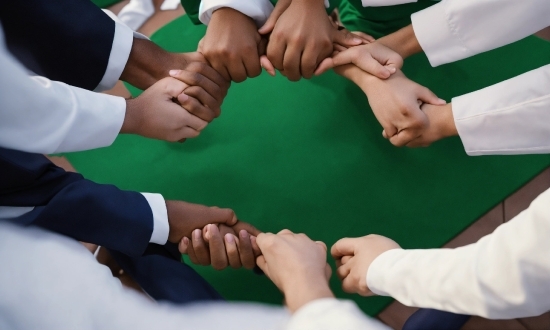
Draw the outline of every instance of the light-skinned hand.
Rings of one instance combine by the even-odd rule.
[[[265,53],[265,46],[266,40],[262,40],[255,23],[253,19],[231,8],[225,7],[214,11],[207,29],[206,34],[199,44],[198,51],[203,54],[212,67],[224,77],[228,81],[242,82],[248,77],[255,77],[260,75],[262,68],[259,57]],[[265,66],[266,70],[274,72],[266,58],[262,62]]]
[[[319,66],[315,72],[316,75],[320,75],[330,69],[339,66],[349,64],[354,64],[362,70],[381,79],[385,79],[403,67],[403,60],[401,56],[389,48],[377,42],[374,42],[344,49],[339,48],[337,53],[333,56],[325,59]]]
[[[179,141],[186,138],[192,138],[198,136],[203,129],[207,126],[208,122],[192,114],[212,114],[212,110],[204,106],[196,99],[187,95],[183,92],[190,86],[179,80],[172,78],[164,78],[153,85],[136,98],[127,100],[127,104],[125,117],[120,133],[137,134],[149,138],[164,140],[172,142]]]
[[[276,68],[291,81],[297,81],[302,77],[308,79],[312,77],[318,65],[333,53],[335,43],[347,47],[363,44],[363,39],[352,34],[347,31],[341,31],[334,27],[326,12],[323,0],[283,0],[278,1],[272,13],[266,22],[259,30],[260,35],[269,36],[267,48],[267,57],[272,64]]]
[[[256,265],[255,258],[261,253],[256,243],[256,236],[261,232],[253,226],[243,221],[238,221],[235,225],[229,226],[222,224],[209,224],[201,230],[197,229],[193,231],[192,237],[184,237],[179,244],[179,251],[183,254],[187,254],[193,263],[205,266],[212,265],[213,269],[222,270],[229,266],[233,268],[238,268],[243,267],[251,270]]]
[[[358,238],[345,238],[341,239],[334,244],[331,249],[331,256],[335,259],[337,268],[336,273],[342,283],[343,290],[348,293],[357,293],[363,296],[369,296],[374,295],[367,285],[367,273],[370,266],[375,259],[383,253],[392,249],[400,249],[400,246],[392,240],[383,236],[375,235],[369,235]]]
[[[354,65],[349,64],[335,68],[335,72],[340,74],[356,83],[365,93],[375,116],[383,128],[383,136],[389,139],[392,144],[396,146],[403,146],[420,136],[428,125],[428,119],[425,114],[420,108],[421,103],[425,103],[437,105],[443,105],[447,103],[444,100],[440,99],[428,89],[410,80],[399,70],[398,70],[387,79],[383,80],[373,76],[365,72]]]
[[[428,125],[421,135],[407,144],[406,147],[426,147],[437,141],[447,137],[459,135],[454,120],[452,109],[452,104],[449,103],[441,106],[426,104],[421,105],[421,109],[426,115],[428,119]]]
[[[259,234],[256,241],[262,253],[256,260],[257,264],[262,270],[284,294],[287,306],[293,312],[309,302],[321,298],[334,297],[327,283],[332,272],[326,261],[327,246],[322,242],[314,242],[304,234],[295,234],[288,230],[284,230],[276,234],[268,233]]]

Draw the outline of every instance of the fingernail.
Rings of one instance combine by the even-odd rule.
[[[446,101],[442,99],[438,99],[438,101],[442,104],[447,104],[447,102]]]
[[[177,75],[182,71],[180,70],[170,70],[169,73],[172,77],[173,76]]]
[[[239,232],[241,238],[246,238],[248,234],[249,233],[245,230],[241,230],[240,233]]]
[[[178,100],[181,102],[183,102],[189,99],[189,96],[186,94],[183,93],[178,96]]]
[[[388,67],[388,68],[391,73],[395,73],[396,72],[396,68],[394,67],[390,67],[392,66]]]
[[[193,235],[196,240],[199,240],[200,238],[201,233],[199,229],[197,229],[193,231]]]
[[[184,245],[186,245],[186,247],[189,243],[189,239],[186,237],[184,237],[183,240]]]
[[[225,237],[227,243],[233,243],[234,241],[234,239],[233,235],[229,234],[226,234]]]
[[[357,43],[361,43],[364,41],[362,39],[354,37],[353,40],[353,42]]]

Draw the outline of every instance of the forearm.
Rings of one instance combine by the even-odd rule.
[[[509,222],[502,225],[493,233],[470,245],[455,249],[411,250],[391,250],[380,255],[371,265],[367,274],[367,284],[372,291],[378,294],[391,296],[408,306],[431,308],[464,314],[477,315],[489,318],[512,318],[538,315],[550,309],[550,302],[547,298],[550,294],[550,259],[548,255],[550,242],[547,238],[550,233],[550,215],[548,208],[550,201],[550,191],[546,191],[536,199],[528,209]]]

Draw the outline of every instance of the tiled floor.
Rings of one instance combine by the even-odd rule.
[[[536,196],[550,187],[550,168],[543,172],[516,192],[495,207],[477,221],[448,243],[445,247],[453,248],[473,243],[482,237],[490,233],[499,225],[511,219],[525,209]],[[550,312],[537,317],[509,320],[489,320],[478,317],[474,317],[464,326],[463,330],[543,330],[550,329]],[[401,329],[407,318],[418,309],[407,307],[396,301],[378,315],[378,318],[396,330]],[[175,11],[158,11],[139,31],[149,36],[162,26],[183,14],[182,7]],[[118,85],[108,93],[125,97],[129,97],[129,93],[122,84]],[[111,8],[116,14],[127,1]],[[541,36],[550,38],[550,28],[541,32]],[[154,0],[157,8],[161,5],[162,0]],[[65,166],[65,165],[66,160],[60,160]]]

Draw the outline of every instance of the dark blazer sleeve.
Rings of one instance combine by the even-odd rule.
[[[152,211],[146,199],[140,193],[121,190],[112,185],[98,184],[83,178],[81,174],[66,172],[52,163],[42,155],[0,148],[0,206],[35,206],[34,210],[13,221],[22,225],[36,225],[83,241],[101,245],[131,256],[140,256],[145,252],[152,234],[154,223]]]
[[[5,32],[8,49],[29,69],[37,74],[75,86],[91,90],[98,86],[106,71],[114,38],[115,28],[115,22],[99,8],[89,0],[28,0],[24,1],[0,1],[0,20]]]

